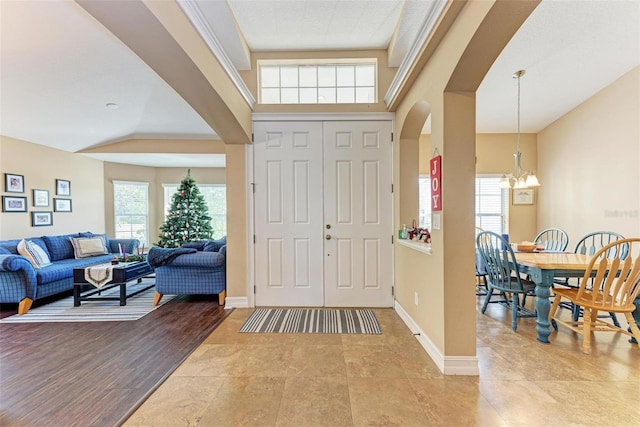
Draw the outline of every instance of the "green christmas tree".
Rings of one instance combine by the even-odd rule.
[[[172,197],[171,206],[166,218],[165,222],[160,228],[159,242],[155,243],[158,246],[167,248],[180,247],[181,243],[203,240],[211,238],[212,233],[211,218],[208,213],[208,208],[203,196],[197,186],[195,181],[190,175],[189,169],[186,176],[182,181],[177,191]]]

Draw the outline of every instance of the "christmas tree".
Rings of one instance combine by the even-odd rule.
[[[211,218],[208,213],[208,207],[194,180],[190,175],[190,170],[188,170],[187,175],[182,181],[177,191],[172,197],[171,206],[166,218],[165,222],[160,228],[159,242],[155,243],[158,246],[167,248],[180,247],[181,243],[203,240],[211,238],[212,233]]]

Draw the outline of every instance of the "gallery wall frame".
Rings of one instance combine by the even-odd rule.
[[[54,212],[72,212],[72,200],[70,199],[56,198],[53,199],[54,203]]]
[[[34,207],[48,207],[50,203],[49,192],[48,190],[36,189],[32,189],[33,195],[33,202],[32,202]]]
[[[528,188],[530,189],[513,189],[512,198],[512,205],[534,205],[534,189]]]
[[[5,192],[16,193],[24,193],[25,189],[24,176],[16,174],[8,173],[4,173],[5,181]]]
[[[31,214],[32,227],[41,226],[53,226],[53,211],[32,211]]]
[[[71,184],[70,180],[56,179],[56,195],[59,196],[71,196]]]
[[[2,196],[2,212],[27,212],[27,198],[20,196]]]

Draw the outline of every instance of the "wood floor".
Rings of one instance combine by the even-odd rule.
[[[0,426],[47,426],[51,427],[92,426],[119,426],[198,346],[232,312],[219,306],[216,297],[181,297],[171,301],[137,321],[120,322],[14,324],[0,324]],[[16,313],[18,308],[2,306],[0,317]]]

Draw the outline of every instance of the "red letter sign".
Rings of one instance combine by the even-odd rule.
[[[438,155],[430,160],[430,167],[431,189],[431,201],[432,211],[442,211],[441,200],[441,155]]]

